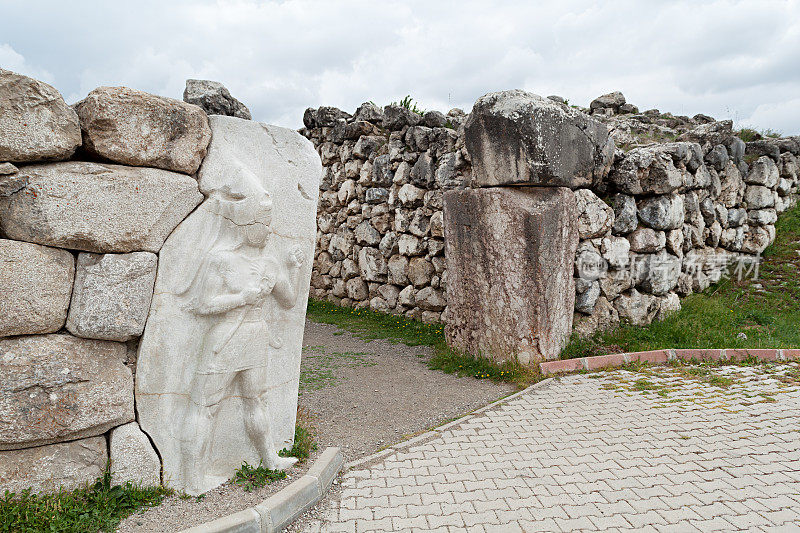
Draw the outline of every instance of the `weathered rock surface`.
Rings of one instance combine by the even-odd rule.
[[[24,490],[30,488],[35,493],[55,493],[60,489],[71,490],[90,484],[103,475],[108,457],[106,441],[104,435],[74,441],[16,450],[0,451],[0,488],[19,494]]]
[[[9,238],[52,246],[96,252],[158,251],[166,238],[175,227],[202,199],[195,180],[185,175],[152,168],[135,168],[118,165],[83,162],[64,162],[23,167],[18,173],[28,181],[24,188],[7,197],[0,197],[0,228]]]
[[[0,337],[15,335],[24,335],[56,332],[63,326],[67,315],[75,272],[74,257],[68,251],[51,248],[29,243],[0,239]]]
[[[446,328],[448,343],[457,349],[496,360],[515,358],[523,364],[532,364],[535,360],[556,358],[571,332],[575,297],[573,266],[578,239],[575,193],[565,188],[495,188],[446,192],[444,196],[444,221],[448,242],[446,257],[448,278],[447,287],[448,321]]]
[[[253,118],[249,110],[242,102],[233,97],[224,85],[215,81],[207,80],[187,79],[186,86],[183,95],[183,101],[200,107],[209,115],[218,115],[231,116],[249,120]]]
[[[601,237],[609,232],[614,222],[614,210],[588,189],[580,189],[575,192],[577,211],[578,209],[578,228],[581,239]]]
[[[607,174],[612,161],[614,143],[610,140],[605,126],[584,114],[537,95],[518,90],[488,93],[477,101],[465,126],[465,143],[473,164],[473,185],[482,187],[517,184],[547,186],[586,187]]]
[[[123,363],[126,356],[125,344],[103,341],[81,339],[62,334],[41,335],[0,339],[0,411],[0,450],[4,450],[35,446],[98,435],[115,426],[132,421],[134,417],[133,379],[130,371]]]
[[[111,464],[111,485],[124,485],[127,481],[145,487],[159,486],[161,482],[161,465],[159,457],[147,437],[136,422],[132,422],[113,429],[110,434],[109,445],[109,456]]]
[[[644,194],[667,194],[681,187],[684,183],[683,173],[674,165],[672,154],[671,145],[656,145],[631,149],[610,175],[610,179],[622,193],[639,195]]]
[[[677,194],[652,197],[644,200],[638,205],[638,214],[639,218],[643,223],[651,228],[658,230],[668,230],[680,228],[684,220],[684,204],[683,197]]]
[[[156,277],[157,256],[149,252],[135,252],[127,254],[103,254],[81,253],[78,258],[75,281],[66,328],[74,335],[81,337],[108,340],[125,341],[142,334],[149,309]]]
[[[206,154],[211,135],[206,113],[197,106],[169,98],[154,95],[125,87],[100,87],[90,92],[88,96],[74,106],[80,121],[84,147],[90,153],[114,162],[135,166],[153,167],[191,174],[195,173]]]
[[[81,144],[81,134],[77,116],[74,110],[69,107],[55,88],[38,80],[0,68],[0,162],[21,162],[48,161],[68,159]]]
[[[593,100],[590,104],[590,110],[609,108],[617,110],[627,102],[622,92],[616,91],[601,96]]]
[[[268,434],[263,425],[269,423],[271,442],[261,444],[276,451],[291,446],[294,434],[302,341],[316,230],[317,197],[322,171],[320,159],[310,142],[291,130],[231,117],[210,116],[214,136],[198,176],[199,186],[208,198],[174,230],[160,252],[155,291],[137,359],[136,388],[138,420],[142,429],[151,437],[163,461],[163,476],[174,487],[198,495],[228,480],[243,461],[270,466],[271,456],[263,457],[254,439]],[[203,386],[212,386],[211,373],[223,382],[209,394]],[[239,381],[226,382],[223,377],[235,378],[246,370],[251,371]],[[199,423],[207,416],[211,418],[211,427]],[[206,442],[205,453],[196,446]]]

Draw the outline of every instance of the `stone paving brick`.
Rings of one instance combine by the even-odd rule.
[[[734,380],[728,387],[717,387],[704,380],[692,378],[671,367],[634,372],[622,369],[591,375],[564,376],[431,436],[343,476],[341,498],[329,501],[319,520],[304,523],[304,531],[349,532],[414,530],[435,531],[533,531],[612,530],[627,531],[800,530],[800,440],[796,431],[800,420],[800,384],[790,377],[800,372],[800,363],[794,362],[762,367],[715,367],[712,372]],[[636,381],[645,378],[655,389],[637,390]]]

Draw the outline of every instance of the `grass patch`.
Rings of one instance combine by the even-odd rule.
[[[516,362],[506,361],[498,363],[486,358],[472,356],[468,354],[462,354],[450,349],[436,350],[428,364],[431,369],[442,371],[449,374],[455,374],[461,377],[469,376],[479,379],[487,379],[497,382],[505,382],[512,383],[519,388],[524,388],[543,379],[539,372],[538,365],[531,367],[524,366]]]
[[[725,280],[700,293],[691,295],[682,300],[682,309],[663,320],[644,326],[623,325],[611,331],[599,332],[588,338],[580,339],[575,334],[561,355],[562,359],[627,352],[674,348],[695,348],[702,349],[725,348],[797,348],[800,344],[800,281],[800,205],[782,214],[776,225],[777,240],[764,252],[758,280]],[[747,338],[739,338],[738,333],[745,333]]]
[[[262,487],[274,481],[285,479],[287,475],[285,471],[270,470],[262,466],[261,461],[257,467],[253,467],[246,462],[235,472],[233,479],[233,483],[242,487],[246,493]]]
[[[36,494],[27,489],[18,495],[7,491],[0,498],[0,532],[28,533],[41,532],[113,532],[121,520],[139,510],[160,504],[165,496],[171,494],[172,490],[164,487],[142,488],[129,483],[123,485],[111,485],[109,469],[92,486],[71,491],[62,491],[52,494]]]
[[[300,464],[308,459],[313,452],[317,450],[317,444],[315,440],[315,436],[316,432],[311,421],[311,416],[302,409],[298,409],[294,440],[292,448],[284,449],[279,452],[279,455],[283,457],[297,457]]]
[[[515,384],[521,389],[541,380],[537,365],[533,369],[517,363],[507,362],[498,363],[489,359],[458,353],[447,346],[442,324],[427,324],[401,316],[380,313],[369,310],[340,307],[325,301],[309,299],[307,317],[312,321],[334,325],[368,342],[377,339],[383,339],[412,346],[429,346],[435,351],[428,363],[430,368],[452,374]]]

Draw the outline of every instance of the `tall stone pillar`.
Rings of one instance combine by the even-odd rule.
[[[472,189],[446,192],[444,196],[444,222],[448,279],[447,289],[448,309],[446,332],[448,343],[456,349],[498,361],[516,360],[523,364],[531,364],[538,360],[557,358],[571,333],[575,294],[573,274],[575,255],[579,239],[576,202],[573,188],[588,187],[602,179],[610,167],[614,146],[602,124],[562,104],[522,91],[506,91],[486,95],[476,102],[465,130],[465,142],[473,163]]]

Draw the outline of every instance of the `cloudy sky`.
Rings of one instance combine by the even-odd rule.
[[[735,120],[739,126],[776,129],[784,134],[800,134],[800,0],[711,1],[604,1],[564,0],[549,2],[488,0],[427,1],[289,0],[276,2],[249,0],[167,0],[76,1],[0,0],[0,67],[31,75],[55,85],[71,104],[99,85],[123,85],[180,99],[186,77],[220,80],[252,110],[255,119],[291,127],[300,127],[304,108],[330,104],[352,112],[364,100],[384,104],[410,94],[426,109],[469,108],[482,93],[519,87],[543,95],[558,94],[581,106],[600,94],[620,89],[634,105],[689,115],[704,113]]]

